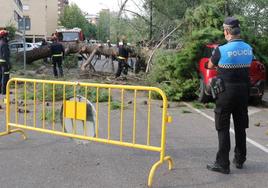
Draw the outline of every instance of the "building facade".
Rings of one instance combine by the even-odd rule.
[[[17,28],[15,29],[18,29],[20,20],[23,16],[23,5],[21,0],[0,0],[0,28],[5,28],[8,26],[13,26]],[[22,33],[17,31],[16,33],[18,37],[19,36],[22,35],[20,34]]]
[[[58,27],[58,23],[59,17],[61,13],[64,8],[68,3],[68,1],[66,0],[22,0],[23,4],[23,14],[30,23],[30,29],[26,31],[26,35],[27,41],[32,42],[37,42],[44,38],[51,36],[51,34],[55,32]]]
[[[89,21],[88,22],[94,25],[97,25],[99,20],[99,15],[91,14],[85,14],[85,18]]]

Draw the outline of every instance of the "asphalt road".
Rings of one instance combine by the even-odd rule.
[[[19,134],[14,134],[0,138],[0,188],[142,188],[147,187],[147,178],[152,165],[160,159],[158,153],[91,142],[87,144],[78,144],[71,139],[35,132],[27,131],[28,139],[24,141]],[[158,188],[253,188],[268,188],[268,134],[268,107],[249,107],[250,121],[250,127],[247,131],[248,139],[248,154],[244,169],[239,170],[231,166],[231,174],[225,175],[206,170],[206,164],[214,161],[217,149],[217,135],[214,126],[212,109],[194,109],[190,103],[177,105],[173,103],[168,110],[174,121],[167,128],[167,149],[166,154],[171,156],[174,161],[174,167],[173,171],[168,171],[167,164],[161,166],[156,172],[153,183],[153,187]],[[156,125],[153,131],[152,142],[159,144],[160,127],[159,127],[161,107],[156,102],[152,110],[152,125]],[[144,139],[146,134],[142,125],[146,125],[146,107],[139,101],[138,107],[137,138]],[[132,124],[132,109],[131,105],[126,110],[124,123],[131,128]],[[112,130],[118,126],[119,119],[118,110],[112,112]],[[5,122],[4,111],[0,109],[0,130],[4,129]],[[111,70],[111,66],[100,64],[95,65],[97,70]],[[105,109],[100,124],[106,126],[107,113]],[[233,158],[234,135],[231,133],[232,149],[229,159]],[[124,131],[125,139],[132,139],[131,131]],[[118,131],[112,131],[114,136],[118,137]],[[102,128],[103,134],[107,134],[106,128]]]
[[[22,140],[19,134],[14,134],[0,138],[0,188],[49,188],[139,188],[146,187],[148,174],[152,165],[159,160],[159,154],[135,149],[123,148],[117,146],[107,145],[92,142],[88,144],[78,144],[69,138],[65,138],[34,132],[27,131],[29,137],[26,141]],[[213,109],[203,109],[199,110],[189,107],[185,104],[180,105],[172,104],[169,110],[169,114],[173,116],[173,123],[169,124],[167,130],[167,149],[166,153],[173,158],[175,167],[172,171],[167,171],[167,165],[161,166],[156,172],[152,187],[171,188],[178,188],[182,187],[189,188],[208,188],[230,188],[253,187],[264,188],[268,188],[268,136],[264,133],[268,131],[268,112],[267,108],[261,107],[249,107],[250,121],[250,127],[247,132],[249,140],[248,145],[248,157],[245,164],[245,168],[241,170],[231,167],[231,174],[227,175],[211,172],[206,169],[206,164],[210,162],[214,161],[217,148],[217,136],[214,128],[213,115]],[[156,104],[153,109],[152,125],[159,124],[159,112],[161,108]],[[138,112],[141,120],[144,116],[144,112],[145,108],[140,105]],[[4,124],[4,111],[0,111],[1,130]],[[132,121],[131,116],[126,116],[125,124],[131,124]],[[116,125],[119,118],[115,116],[112,120],[112,126]],[[141,137],[145,134],[141,129],[137,135]],[[159,136],[159,130],[154,130],[156,137]],[[143,120],[138,122],[138,126],[143,124]],[[234,144],[234,137],[232,134],[232,147]],[[130,132],[125,132],[126,135],[131,137]],[[233,150],[230,154],[230,160],[233,156]],[[152,140],[157,142],[157,138]]]

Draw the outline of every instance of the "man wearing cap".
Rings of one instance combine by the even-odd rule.
[[[118,68],[116,74],[116,78],[120,76],[122,71],[123,71],[124,74],[127,75],[128,69],[128,65],[127,63],[129,54],[128,50],[123,42],[119,42],[119,52],[118,52],[119,54],[117,58],[118,60]]]
[[[246,160],[246,155],[247,151],[246,146],[246,129],[249,123],[248,116],[249,79],[249,68],[253,59],[252,48],[240,38],[240,31],[239,20],[233,17],[229,17],[225,19],[223,26],[225,39],[227,40],[227,43],[216,48],[208,64],[208,68],[216,67],[218,74],[217,79],[221,79],[221,88],[224,88],[216,95],[215,120],[215,126],[218,133],[218,151],[216,157],[216,161],[212,164],[207,165],[208,170],[214,171],[226,174],[230,174],[230,163],[229,159],[230,145],[230,118],[232,114],[234,124],[235,136],[235,145],[233,163],[236,168],[242,169],[243,165]]]
[[[10,54],[10,53],[8,45],[8,41],[7,36],[8,38],[8,32],[5,30],[0,30],[0,78],[1,82],[0,93],[4,95],[6,94],[6,86],[9,79],[9,71],[11,67],[10,60],[9,62]]]
[[[52,38],[53,42],[50,47],[51,51],[53,66],[54,77],[56,78],[58,77],[58,73],[57,68],[58,66],[59,72],[60,77],[63,77],[63,72],[62,63],[64,56],[65,52],[64,48],[62,44],[58,42],[58,39],[56,35],[52,35],[54,36]]]

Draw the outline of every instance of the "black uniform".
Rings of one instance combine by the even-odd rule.
[[[57,77],[58,77],[58,73],[57,68],[58,66],[60,76],[63,77],[62,60],[63,62],[64,52],[64,48],[62,44],[57,42],[53,42],[50,47],[51,48],[52,58],[53,66],[54,76]]]
[[[126,49],[125,45],[120,45],[119,48],[119,55],[117,59],[118,59],[118,67],[116,75],[116,77],[119,77],[119,75],[120,77],[122,70],[125,75],[127,75],[128,71],[128,66],[127,62],[129,54],[129,52],[127,48]]]
[[[11,67],[10,60],[9,61],[10,55],[10,53],[7,41],[5,38],[1,38],[0,41],[0,75],[1,85],[0,89],[0,93],[5,95],[6,93],[6,86],[9,79],[9,71]]]
[[[234,161],[237,163],[242,165],[246,159],[246,133],[245,129],[248,128],[248,111],[249,85],[249,68],[253,58],[252,49],[249,45],[241,40],[233,40],[225,44],[216,48],[211,58],[212,63],[217,66],[218,78],[222,79],[224,84],[225,90],[217,95],[215,113],[215,124],[218,135],[219,146],[215,162],[224,168],[228,169],[230,164],[229,160],[230,142],[230,135],[229,131],[230,127],[230,116],[233,116],[235,135],[235,151]]]

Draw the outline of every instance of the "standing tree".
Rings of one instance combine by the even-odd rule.
[[[104,10],[100,11],[99,16],[99,20],[97,28],[97,34],[98,40],[100,40],[104,42],[106,42],[109,38],[110,40],[110,13],[109,9],[102,9]]]
[[[96,26],[88,22],[80,8],[75,4],[71,4],[71,5],[65,7],[64,10],[63,14],[60,17],[60,21],[61,25],[67,28],[71,28],[78,27],[82,29],[86,37],[91,37],[91,38],[96,36]]]

